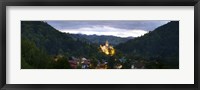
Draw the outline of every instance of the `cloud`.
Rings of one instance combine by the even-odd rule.
[[[76,29],[65,29],[59,30],[59,31],[67,33],[79,34],[94,35],[94,34],[99,35],[110,35],[120,37],[137,37],[143,35],[149,31],[144,30],[134,29],[124,29],[112,27],[103,25],[96,25],[98,26],[83,27]]]
[[[138,21],[132,20],[75,20],[67,21],[69,20],[64,21],[66,20],[61,21],[57,20],[58,21],[54,20],[53,21],[49,20],[51,21],[45,21],[49,24],[55,28],[59,30],[68,29],[78,29],[84,27],[98,26],[98,25],[114,27],[114,28],[127,29],[133,30],[134,29],[144,30],[151,31],[158,27],[159,26],[160,26],[169,22],[171,21],[167,20],[145,20],[147,21],[143,20]]]

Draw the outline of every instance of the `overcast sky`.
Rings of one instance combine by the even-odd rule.
[[[122,21],[114,20],[94,21],[90,20],[92,21],[45,21],[49,24],[58,30],[62,32],[77,34],[80,33],[78,34],[94,35],[92,34],[101,35],[109,35],[121,37],[137,37],[143,35],[148,32],[153,30],[158,27],[171,21],[166,21],[161,20],[157,21],[156,20],[146,21],[130,21],[132,20]]]

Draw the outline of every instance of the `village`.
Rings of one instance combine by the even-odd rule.
[[[83,58],[85,57],[81,58],[77,58],[73,57],[71,58],[70,58],[69,62],[72,69],[109,69],[108,66],[108,61],[104,60],[103,59],[101,63],[98,59],[97,65],[94,67],[94,64],[90,62],[92,61],[89,59]],[[144,61],[140,62],[137,61],[133,62],[130,68],[131,69],[144,69],[145,67],[144,63],[141,63]],[[114,60],[118,63],[115,64],[113,69],[124,69],[123,67],[123,63],[127,60],[123,58],[119,59],[118,61],[116,60]]]
[[[112,59],[108,60],[100,59],[102,60],[97,60],[89,59],[85,57],[77,57],[73,56],[69,57],[68,63],[69,62],[71,68],[74,69],[124,69],[128,68],[123,67],[123,64],[128,60],[124,58],[126,57],[123,57],[119,59],[117,59],[113,58],[115,53],[115,48],[114,50],[113,46],[109,45],[108,41],[106,41],[105,45],[100,45],[101,52],[110,57],[112,57]],[[145,67],[144,61],[133,61],[129,64],[131,64],[129,68],[130,69],[144,69]],[[63,55],[57,55],[54,59],[54,61],[56,61],[63,57]],[[109,65],[109,61],[110,61],[113,60],[112,65],[113,63],[113,67],[110,67]],[[130,59],[129,61],[131,61]]]

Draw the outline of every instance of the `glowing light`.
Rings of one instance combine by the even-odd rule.
[[[105,45],[101,46],[103,45],[100,45],[101,51],[107,55],[113,56],[115,53],[115,48],[114,50],[113,46],[109,45],[109,43],[110,42],[106,41]]]

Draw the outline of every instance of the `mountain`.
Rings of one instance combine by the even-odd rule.
[[[156,68],[160,69],[165,68],[165,69],[170,68],[172,69],[179,68],[179,21],[173,21],[166,24],[155,29],[155,30],[148,33],[140,37],[132,38],[125,38],[127,39],[117,37],[109,36],[100,36],[94,35],[86,36],[88,35],[75,34],[63,33],[57,30],[45,22],[39,21],[21,21],[21,69],[46,69],[44,68],[52,69],[50,68],[57,69],[69,69],[71,68],[69,60],[73,58],[79,59],[82,58],[86,58],[87,60],[91,60],[92,64],[97,66],[97,62],[100,65],[105,62],[109,63],[108,64],[108,68],[112,68],[115,66],[123,65],[123,69],[131,69],[133,64],[135,67],[140,68],[156,69]],[[115,55],[111,56],[104,54],[100,49],[99,44],[105,43],[106,39],[111,44],[115,45],[113,49],[115,49]],[[107,51],[109,47],[104,46]],[[97,68],[94,65],[93,68]]]
[[[74,39],[68,34],[60,32],[45,22],[35,21],[22,21],[21,24],[22,29],[21,30],[21,37],[24,38],[28,39],[34,42],[38,48],[43,49],[49,54],[51,55],[55,55],[61,53],[66,53],[72,55],[85,56],[89,56],[90,52],[96,52],[97,50],[97,46],[88,44],[87,42],[84,42],[78,39]]]
[[[91,35],[77,34],[71,34],[72,37],[76,39],[82,39],[88,42],[94,43],[99,44],[97,45],[104,44],[107,40],[111,45],[115,45],[114,46],[119,44],[122,43],[123,43],[129,40],[135,38],[133,37],[123,38],[114,36],[110,36],[102,35],[101,36],[95,35]]]
[[[122,43],[114,47],[118,50],[122,52],[130,58],[141,57],[144,59],[150,60],[154,60],[156,59],[161,61],[167,64],[169,68],[178,68],[179,60],[179,22],[177,21],[172,21],[168,23],[155,29],[155,30],[148,33],[143,36],[132,39],[127,41],[128,42]]]
[[[49,69],[53,68],[54,69],[58,68],[59,69],[63,69],[65,68],[70,69],[69,62],[68,63],[69,58],[74,56],[77,57],[83,57],[87,58],[91,57],[95,58],[100,56],[102,54],[99,54],[98,46],[94,44],[90,44],[87,42],[82,41],[78,39],[74,39],[68,34],[60,32],[45,22],[37,21],[21,21],[21,68],[24,69],[43,69],[47,68]]]

